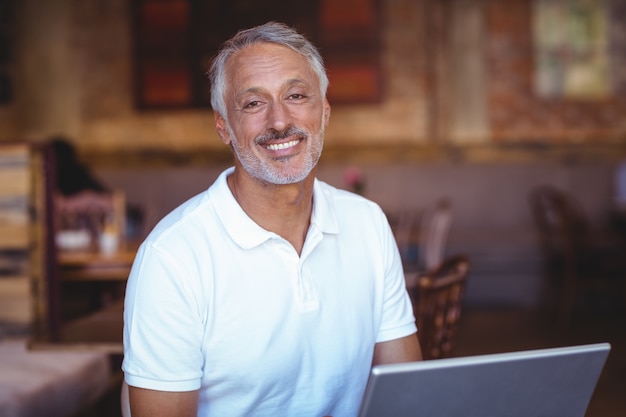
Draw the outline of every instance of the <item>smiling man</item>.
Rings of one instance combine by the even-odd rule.
[[[212,101],[218,135],[233,151],[236,161],[209,189],[187,201],[163,219],[140,247],[128,283],[125,304],[123,371],[129,388],[132,416],[246,416],[349,417],[357,414],[371,365],[421,359],[412,310],[406,291],[399,253],[384,213],[375,203],[317,180],[315,174],[330,116],[330,106],[325,96],[328,82],[320,54],[306,38],[285,25],[273,22],[240,32],[226,42],[211,67]]]

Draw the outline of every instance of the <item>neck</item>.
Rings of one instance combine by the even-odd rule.
[[[277,234],[290,242],[299,255],[304,245],[305,238],[309,227],[313,204],[314,171],[302,182],[294,184],[280,185],[264,183],[248,176],[241,167],[236,167],[235,172],[227,178],[229,187],[233,195],[246,214],[261,227]]]

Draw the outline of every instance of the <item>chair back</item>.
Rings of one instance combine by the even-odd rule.
[[[99,238],[104,234],[110,234],[122,239],[125,233],[126,210],[125,195],[122,190],[114,190],[110,192],[104,192],[84,191],[68,197],[58,193],[55,195],[56,229],[58,234],[56,243],[63,249],[79,249],[64,246],[73,244],[73,240],[64,241],[58,238],[66,236],[70,237],[84,235],[85,238],[75,244],[83,243],[83,246],[97,246]]]
[[[407,209],[397,210],[392,214],[387,214],[390,226],[394,235],[401,257],[404,271],[414,272],[419,269],[419,236],[421,212],[413,208]]]
[[[470,262],[468,256],[459,254],[447,258],[436,268],[423,275],[418,279],[415,287],[411,289],[414,312],[424,359],[438,359],[451,356],[455,345],[455,341],[461,315],[466,285],[470,267]]]
[[[614,299],[617,294],[626,294],[623,288],[623,279],[626,269],[623,241],[612,234],[611,230],[592,230],[590,222],[582,206],[575,196],[550,185],[541,185],[532,189],[529,194],[529,200],[542,251],[544,274],[542,298],[543,306],[550,309],[556,308],[559,322],[565,325],[569,324],[572,314],[580,307],[591,307],[602,304],[601,311],[607,308],[608,301]],[[621,300],[613,302],[619,304]]]
[[[419,260],[418,269],[424,271],[429,271],[437,267],[445,257],[448,238],[452,221],[452,206],[449,200],[444,198],[439,201],[432,207],[424,212],[421,222],[419,236]]]
[[[589,226],[587,217],[580,203],[571,195],[553,186],[547,185],[541,185],[532,189],[529,195],[529,200],[534,221],[538,231],[543,250],[549,255],[560,257],[565,260],[574,258],[586,247],[589,231]]]

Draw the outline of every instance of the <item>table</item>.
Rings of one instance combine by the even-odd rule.
[[[48,349],[84,349],[119,354],[123,352],[122,340],[123,318],[123,297],[126,283],[139,245],[133,242],[125,242],[113,253],[104,253],[92,247],[79,250],[62,250],[57,253],[58,279],[56,290],[49,290],[53,300],[47,304],[51,331],[48,336],[36,337],[31,344],[33,348]]]
[[[61,281],[124,281],[127,279],[138,248],[138,243],[124,243],[113,253],[103,253],[95,249],[91,249],[71,251],[60,251],[58,255],[58,261]]]

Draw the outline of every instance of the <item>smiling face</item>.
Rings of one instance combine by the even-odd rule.
[[[324,130],[328,123],[330,106],[321,92],[318,78],[305,58],[287,47],[271,43],[263,43],[249,46],[231,56],[226,67],[227,87],[225,91],[226,118],[216,113],[216,128],[222,140],[233,148],[237,161],[249,175],[263,182],[275,184],[289,184],[303,181],[311,172],[319,160],[323,146]]]

